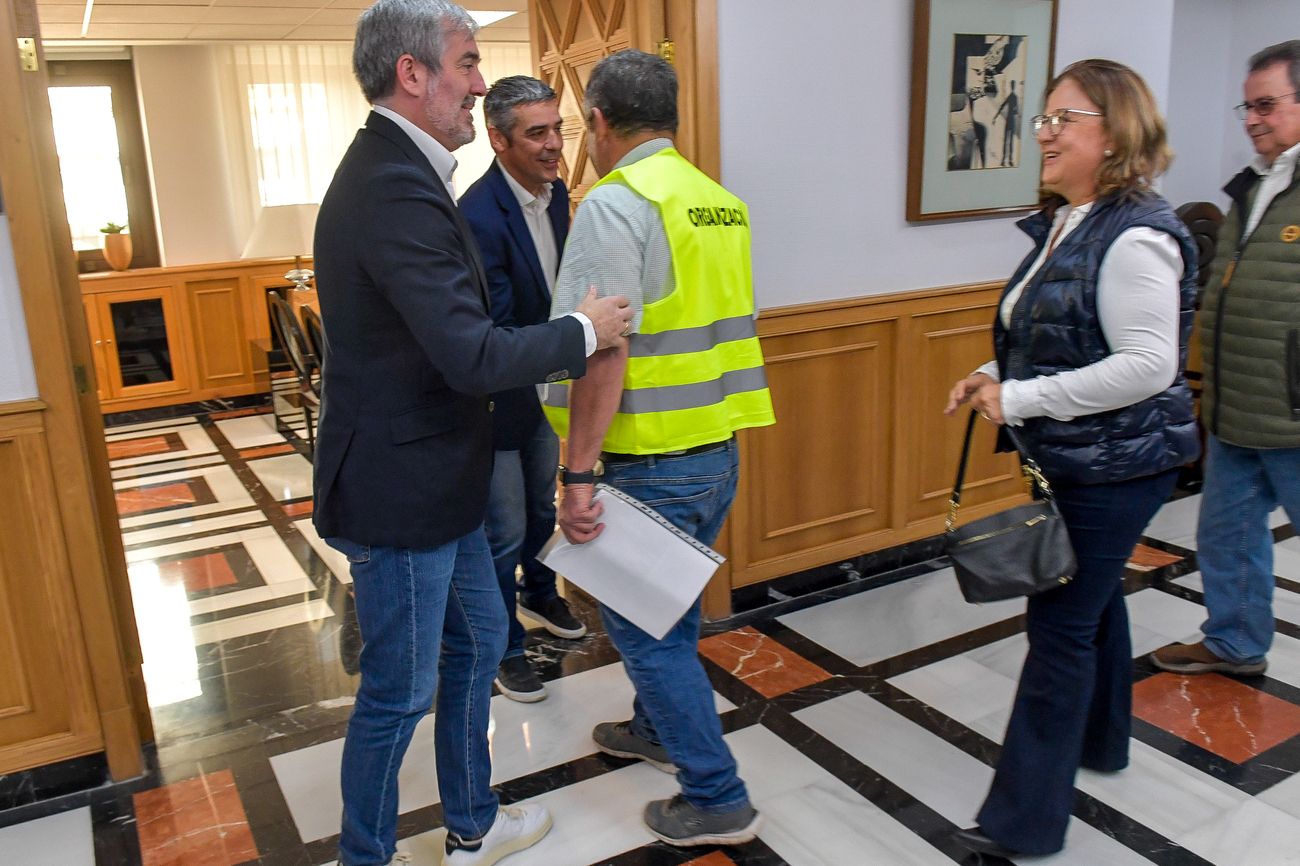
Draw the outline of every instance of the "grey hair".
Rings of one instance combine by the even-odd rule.
[[[396,62],[402,55],[409,54],[435,74],[439,74],[445,35],[462,31],[472,36],[479,28],[472,16],[461,7],[446,0],[378,0],[358,18],[353,53],[353,70],[366,99],[372,103],[393,93],[396,83]]]
[[[600,109],[616,135],[626,136],[645,131],[676,133],[678,125],[677,99],[678,87],[677,75],[670,63],[655,55],[628,48],[604,58],[594,67],[587,85],[584,100],[588,115],[593,108]]]
[[[496,81],[487,92],[483,102],[484,115],[488,126],[497,129],[509,138],[517,121],[514,109],[518,106],[557,100],[557,94],[549,85],[533,77],[524,75],[515,75],[502,78]]]
[[[1249,72],[1254,73],[1260,71],[1277,63],[1287,63],[1291,85],[1294,90],[1300,90],[1300,39],[1277,43],[1258,52],[1251,57],[1249,63]],[[1292,97],[1295,102],[1300,102],[1300,93]]]

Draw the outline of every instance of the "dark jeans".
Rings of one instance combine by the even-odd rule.
[[[748,803],[747,789],[738,776],[736,763],[724,741],[710,682],[698,656],[701,605],[699,599],[661,641],[656,639],[602,604],[602,617],[636,691],[632,723],[634,733],[652,742],[661,743],[679,771],[677,777],[686,800],[703,809],[723,812]],[[734,439],[707,453],[607,463],[604,481],[652,507],[675,526],[706,544],[712,544],[723,524],[735,494],[738,471],[738,450]]]
[[[533,436],[520,450],[496,451],[485,523],[485,529],[508,620],[509,630],[505,658],[523,656],[526,631],[518,620],[516,610],[516,568],[522,564],[523,577],[522,594],[524,604],[531,607],[557,597],[556,574],[535,558],[554,531],[556,520],[556,477],[559,449],[558,438],[544,418]]]
[[[436,767],[446,827],[466,838],[481,837],[494,824],[499,800],[489,785],[491,763],[488,730],[492,682],[506,642],[504,614],[484,534],[480,528],[455,541],[430,549],[375,547],[330,537],[327,542],[348,557],[354,582],[357,618],[364,643],[360,658],[361,680],[346,735],[341,770],[343,813],[339,847],[342,866],[375,866],[388,863],[395,850],[398,809],[398,772],[417,723],[428,713],[436,692],[435,740]]]
[[[1108,772],[1127,766],[1131,720],[1132,662],[1130,635],[1122,584],[1125,564],[1146,525],[1172,492],[1177,470],[1127,481],[1094,485],[1056,485],[1056,495],[1079,563],[1078,573],[1072,583],[1029,598],[1027,614],[1029,649],[991,790],[976,819],[986,836],[1023,854],[1045,854],[1061,850],[1074,801],[1074,779],[1079,766]]]

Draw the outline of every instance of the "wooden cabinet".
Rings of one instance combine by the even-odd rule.
[[[103,412],[118,412],[252,394],[265,388],[265,352],[259,357],[251,349],[253,341],[272,339],[266,299],[267,291],[285,288],[284,274],[292,261],[271,259],[82,275],[81,286],[94,359],[98,395]]]

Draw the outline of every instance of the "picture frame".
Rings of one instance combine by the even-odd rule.
[[[1039,113],[1053,68],[1058,0],[915,0],[913,35],[906,216],[909,221],[935,221],[1009,214],[1029,210],[1037,206],[1040,156],[1032,141],[1031,117]]]

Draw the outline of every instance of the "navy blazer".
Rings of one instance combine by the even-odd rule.
[[[521,207],[499,163],[494,160],[488,170],[460,197],[459,206],[473,232],[481,252],[491,298],[493,320],[500,326],[522,326],[542,323],[549,319],[551,298],[534,243]],[[518,450],[531,440],[539,424],[545,423],[535,388],[526,387],[495,393],[493,397],[496,407],[493,418],[494,447],[499,450]],[[547,212],[554,232],[557,254],[562,253],[569,229],[569,196],[564,181],[557,179],[552,186],[552,196]]]
[[[328,348],[314,467],[314,523],[321,537],[341,537],[359,544],[416,548],[437,546],[467,534],[484,521],[492,460],[490,392],[582,375],[586,369],[584,329],[573,316],[526,328],[496,328],[489,314],[487,284],[477,246],[465,221],[424,154],[398,124],[373,112],[341,161],[318,213],[313,262]]]

